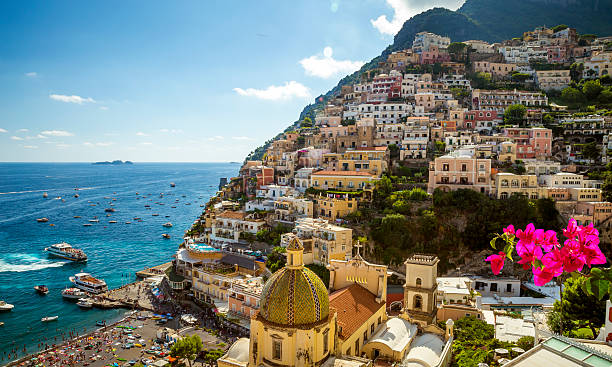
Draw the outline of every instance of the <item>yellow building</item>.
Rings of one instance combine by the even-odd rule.
[[[332,259],[343,260],[350,258],[352,254],[352,229],[329,224],[325,219],[300,218],[296,221],[294,233],[286,233],[281,236],[281,246],[288,246],[294,238],[298,238],[303,243],[304,249],[304,263],[309,264],[313,263],[327,265]]]
[[[327,193],[325,194],[320,194],[312,197],[314,204],[314,213],[319,217],[332,221],[357,211],[358,207],[358,198],[350,193],[335,194],[333,193]]]
[[[365,189],[369,188],[371,181],[378,179],[371,174],[366,172],[348,171],[319,171],[311,175],[311,187],[321,190],[327,190],[331,189],[353,191]]]
[[[495,191],[497,199],[506,199],[515,194],[520,194],[532,199],[547,198],[547,189],[539,185],[536,174],[519,175],[511,173],[502,172],[495,175]]]
[[[342,158],[338,162],[338,170],[343,171],[367,172],[377,177],[381,177],[383,173],[387,171],[388,167],[388,148],[385,146],[383,147],[359,148],[348,150],[342,154]]]

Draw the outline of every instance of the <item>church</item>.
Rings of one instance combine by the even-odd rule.
[[[404,308],[400,315],[391,318],[387,313],[387,279],[390,274],[386,266],[368,263],[358,253],[349,260],[330,260],[328,267],[330,274],[329,287],[314,273],[303,265],[303,245],[298,238],[294,238],[287,247],[287,264],[268,279],[262,291],[259,312],[251,317],[250,337],[237,340],[217,362],[219,367],[300,366],[344,366],[349,367],[374,366],[442,367],[450,364],[453,337],[453,321],[448,319],[445,331],[436,326],[436,292],[437,256],[415,255],[406,260],[406,283],[404,287]]]

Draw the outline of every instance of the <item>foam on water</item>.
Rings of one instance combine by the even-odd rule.
[[[0,260],[0,273],[5,272],[20,272],[35,271],[50,268],[61,267],[69,262],[64,261],[53,261],[46,259],[39,258],[34,254],[6,254]]]

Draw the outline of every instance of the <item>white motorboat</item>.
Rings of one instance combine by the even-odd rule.
[[[168,223],[165,223],[161,226],[166,227],[171,227],[173,226],[171,222],[166,222]]]
[[[58,320],[59,316],[55,315],[57,316],[53,316],[43,317],[41,320],[41,322],[47,322],[54,321]]]
[[[63,242],[63,243],[54,244],[49,247],[45,248],[45,249],[50,255],[62,258],[73,261],[87,261],[87,256],[82,250],[73,248],[72,246],[67,243]]]
[[[7,303],[4,301],[0,301],[0,311],[11,311],[14,307],[14,305]]]
[[[77,303],[78,306],[82,308],[92,308],[93,306],[93,304],[89,299],[85,298],[81,298]]]
[[[65,298],[70,299],[80,299],[88,296],[87,292],[80,290],[82,289],[71,287],[73,288],[68,288],[63,290],[61,295]]]
[[[95,294],[106,292],[108,289],[107,285],[104,280],[99,279],[95,278],[88,273],[79,273],[74,276],[69,278],[72,283],[78,288],[87,292]]]

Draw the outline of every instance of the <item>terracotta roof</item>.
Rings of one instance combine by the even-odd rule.
[[[243,218],[247,215],[246,214],[245,212],[225,211],[216,216],[218,218],[222,218],[241,219],[245,219]]]
[[[348,338],[358,329],[373,315],[381,308],[385,308],[385,302],[376,302],[376,296],[363,287],[357,284],[354,284],[346,288],[336,291],[329,296],[330,309],[336,309],[338,324],[342,329],[339,333],[340,338],[344,340]]]
[[[321,171],[311,174],[313,175],[317,175],[336,176],[371,176],[373,175],[367,172],[353,171],[333,171],[323,170],[325,171]]]

